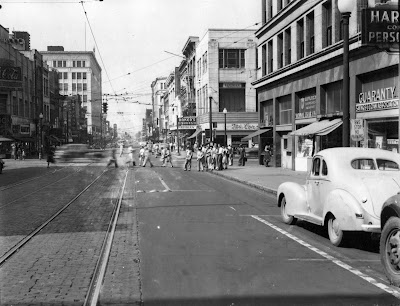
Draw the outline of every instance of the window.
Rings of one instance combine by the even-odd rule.
[[[64,83],[63,85],[63,89],[64,91],[68,91],[68,83]]]
[[[72,91],[76,91],[76,83],[72,83]]]
[[[62,61],[63,66],[61,67],[66,67],[66,61]]]
[[[203,73],[207,72],[207,50],[203,56]]]
[[[82,61],[82,67],[86,67],[86,65],[85,61]]]
[[[73,80],[76,79],[76,73],[74,72],[72,72],[72,78]]]
[[[63,73],[63,78],[66,79],[68,79],[68,73],[66,72]]]
[[[73,67],[76,67],[76,61],[73,61]]]
[[[273,43],[272,38],[268,43],[268,73],[269,73],[273,72],[274,68],[273,70]]]
[[[81,67],[81,61],[77,61],[77,67]]]
[[[225,107],[228,112],[245,112],[245,83],[234,83],[234,87],[229,83],[220,83],[219,88],[219,112],[222,112]]]
[[[327,1],[323,6],[323,13],[325,18],[323,19],[325,31],[325,34],[324,47],[330,46],[332,43],[333,34],[332,29],[332,5],[331,1]]]
[[[272,100],[268,100],[270,101],[262,102],[261,113],[261,119],[265,126],[273,126],[273,105],[273,101]]]
[[[396,162],[388,160],[381,159],[377,159],[377,165],[379,170],[392,171],[397,171],[399,170],[399,166]]]
[[[326,163],[324,159],[323,161],[322,164],[322,176],[327,176],[328,174],[328,168]]]
[[[53,61],[53,67],[57,67],[57,62],[55,61]]]
[[[284,64],[285,66],[290,64],[291,62],[291,29],[290,27],[286,30],[285,31],[285,51],[285,55]]]
[[[277,36],[277,45],[278,51],[277,49],[278,55],[278,69],[283,67],[283,33],[282,33]]]
[[[320,158],[315,158],[313,161],[312,170],[312,174],[315,176],[319,176],[320,174]]]
[[[87,73],[85,72],[82,73],[83,79],[87,79]]]
[[[58,72],[58,78],[61,79],[63,78],[63,74],[60,72]]]
[[[82,73],[81,72],[77,72],[77,79],[82,79]]]
[[[292,121],[292,108],[291,95],[290,95],[280,98],[279,99],[279,122],[276,123],[281,125],[285,124],[290,124]]]
[[[79,83],[77,85],[77,91],[82,91],[82,85],[83,84]]]
[[[83,91],[87,91],[87,84],[85,83],[83,83]]]
[[[62,61],[57,61],[57,67],[62,67]]]
[[[315,41],[314,34],[315,36],[314,29],[314,12],[311,13],[306,16],[307,28],[307,55],[312,54],[315,52]]]
[[[374,161],[373,159],[356,159],[351,162],[351,166],[353,169],[360,170],[375,170],[375,166]]]
[[[83,95],[83,102],[86,103],[87,101],[87,95]]]
[[[262,47],[261,59],[262,63],[262,76],[265,76],[267,72],[267,58],[266,60],[267,52],[267,46],[265,43]]]
[[[244,68],[245,66],[245,50],[243,49],[220,49],[219,52],[219,68]]]
[[[325,86],[321,87],[321,114],[329,114],[336,113],[342,111],[342,83],[343,82],[339,81],[338,82],[332,83]]]
[[[299,20],[297,23],[297,35],[298,47],[297,58],[299,59],[304,58],[305,54],[304,34],[304,22],[303,20]]]

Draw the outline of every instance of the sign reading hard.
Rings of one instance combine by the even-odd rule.
[[[396,6],[392,7],[384,6],[377,6],[373,8],[367,8],[362,10],[362,44],[374,46],[384,49],[399,49],[400,34],[399,13]]]
[[[196,129],[197,122],[196,121],[196,117],[194,116],[188,116],[184,117],[178,118],[178,122],[179,128],[186,129]]]
[[[364,124],[363,119],[351,119],[351,139],[354,141],[360,141],[364,140]]]

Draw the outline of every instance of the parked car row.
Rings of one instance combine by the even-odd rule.
[[[285,182],[279,186],[277,194],[277,203],[280,208],[283,222],[287,224],[295,224],[298,219],[326,227],[331,243],[336,246],[341,246],[347,241],[347,237],[350,232],[358,232],[381,233],[380,242],[381,260],[389,280],[395,285],[400,286],[400,154],[380,149],[354,148],[331,148],[319,152],[313,157],[311,169],[307,176],[306,185],[301,185],[291,182]]]

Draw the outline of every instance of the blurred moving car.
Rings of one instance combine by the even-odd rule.
[[[400,191],[400,154],[384,150],[352,147],[354,148],[333,148],[320,151],[313,158],[311,171],[307,174],[306,185],[301,185],[291,182],[285,182],[279,186],[277,194],[278,205],[281,209],[281,215],[284,222],[288,224],[294,224],[299,219],[319,225],[327,227],[329,238],[333,245],[340,246],[345,242],[347,233],[351,231],[368,232],[380,232],[380,216],[383,203],[391,196]]]
[[[93,162],[100,161],[100,159],[104,158],[104,150],[99,150],[89,149],[87,144],[68,144],[62,146],[57,149],[54,156],[57,161],[65,162],[69,161],[78,162]]]
[[[382,207],[381,216],[381,224],[380,251],[381,261],[386,275],[392,285],[400,286],[400,192],[386,200]]]

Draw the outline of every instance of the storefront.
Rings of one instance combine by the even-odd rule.
[[[372,148],[376,148],[398,152],[399,134],[399,102],[398,79],[398,71],[396,66],[388,69],[384,70],[379,73],[369,74],[359,76],[359,89],[357,93],[358,100],[356,104],[356,115],[357,119],[362,119],[363,131],[364,136],[359,145],[365,147]]]

